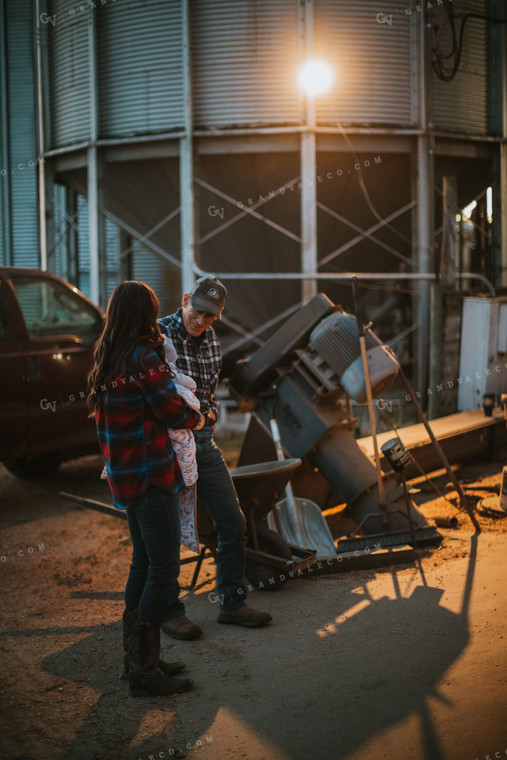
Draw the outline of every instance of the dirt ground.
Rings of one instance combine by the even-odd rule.
[[[57,475],[38,481],[19,481],[0,466],[0,496],[1,650],[2,654],[0,760],[151,760],[185,756],[202,760],[483,760],[507,756],[507,520],[478,516],[483,533],[476,537],[467,515],[423,484],[414,498],[427,518],[440,514],[458,516],[458,529],[440,529],[445,539],[437,550],[419,549],[416,561],[384,568],[295,578],[275,593],[252,592],[250,602],[271,612],[274,622],[260,631],[217,625],[213,591],[215,570],[212,560],[205,561],[195,591],[183,590],[188,615],[201,625],[205,636],[196,642],[177,642],[163,635],[165,658],[185,660],[195,688],[171,699],[132,699],[119,675],[121,660],[121,623],[123,591],[129,565],[130,547],[126,522],[78,506],[58,497],[60,490],[110,502],[107,485],[98,479],[102,464],[97,456],[64,464]],[[501,463],[482,463],[458,471],[462,480],[500,483]],[[181,586],[188,586],[194,565],[182,566]]]

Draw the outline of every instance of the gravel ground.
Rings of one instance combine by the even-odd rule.
[[[130,548],[126,523],[60,499],[60,489],[110,503],[107,485],[99,480],[101,458],[88,457],[64,464],[57,475],[38,481],[19,481],[0,466],[0,554],[2,627],[0,642],[2,657],[0,759],[7,760],[149,760],[188,756],[203,759],[294,760],[477,760],[507,755],[507,687],[505,641],[507,546],[507,521],[479,516],[482,534],[474,538],[470,520],[448,500],[424,489],[414,496],[427,518],[441,513],[459,517],[458,529],[441,529],[445,539],[438,550],[418,550],[416,563],[292,580],[276,593],[253,592],[250,602],[269,610],[275,619],[267,629],[253,630],[217,625],[213,594],[215,569],[211,559],[204,563],[195,592],[184,591],[188,614],[205,629],[202,640],[179,643],[163,635],[165,659],[184,659],[196,684],[192,690],[173,699],[131,699],[120,675],[123,590],[129,564]],[[501,464],[493,463],[460,470],[460,478],[499,484]],[[181,584],[188,587],[194,565],[182,566]]]

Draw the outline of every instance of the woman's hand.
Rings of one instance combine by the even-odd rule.
[[[199,413],[200,417],[197,423],[192,429],[196,431],[200,430],[207,424],[206,415]]]

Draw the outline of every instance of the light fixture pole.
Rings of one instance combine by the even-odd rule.
[[[316,274],[318,267],[317,214],[316,139],[316,108],[315,97],[327,90],[331,82],[331,72],[328,66],[322,62],[308,59],[300,73],[300,84],[302,89],[303,117],[304,128],[301,135],[300,152],[301,200],[301,273]],[[314,277],[302,280],[302,300],[307,303],[317,292],[318,280]],[[313,48],[313,22],[311,14],[307,14],[306,51],[309,57]]]
[[[305,121],[305,129],[301,136],[301,182],[302,186],[301,195],[301,268],[303,273],[316,273],[318,265],[317,216],[316,167],[316,137],[315,128],[316,124],[315,99],[307,90],[303,90]],[[304,304],[317,294],[317,280],[312,279],[302,281],[302,299]]]

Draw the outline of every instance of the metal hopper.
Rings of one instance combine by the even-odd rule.
[[[385,517],[380,510],[375,466],[359,447],[353,434],[354,420],[342,400],[346,389],[350,395],[361,400],[364,393],[364,379],[360,370],[361,356],[356,318],[335,306],[324,294],[318,294],[290,319],[250,358],[239,362],[230,380],[230,387],[243,411],[253,411],[257,425],[269,432],[269,421],[273,416],[278,424],[283,447],[289,456],[301,458],[320,472],[348,507],[358,526],[358,532],[380,538],[383,546],[411,543],[410,516],[419,544],[441,542],[441,536],[410,501],[408,514],[402,486],[393,473],[384,473],[383,478],[389,530],[385,530]],[[366,330],[366,347],[370,364],[373,395],[378,394],[396,378],[398,367],[396,359],[371,331]]]

